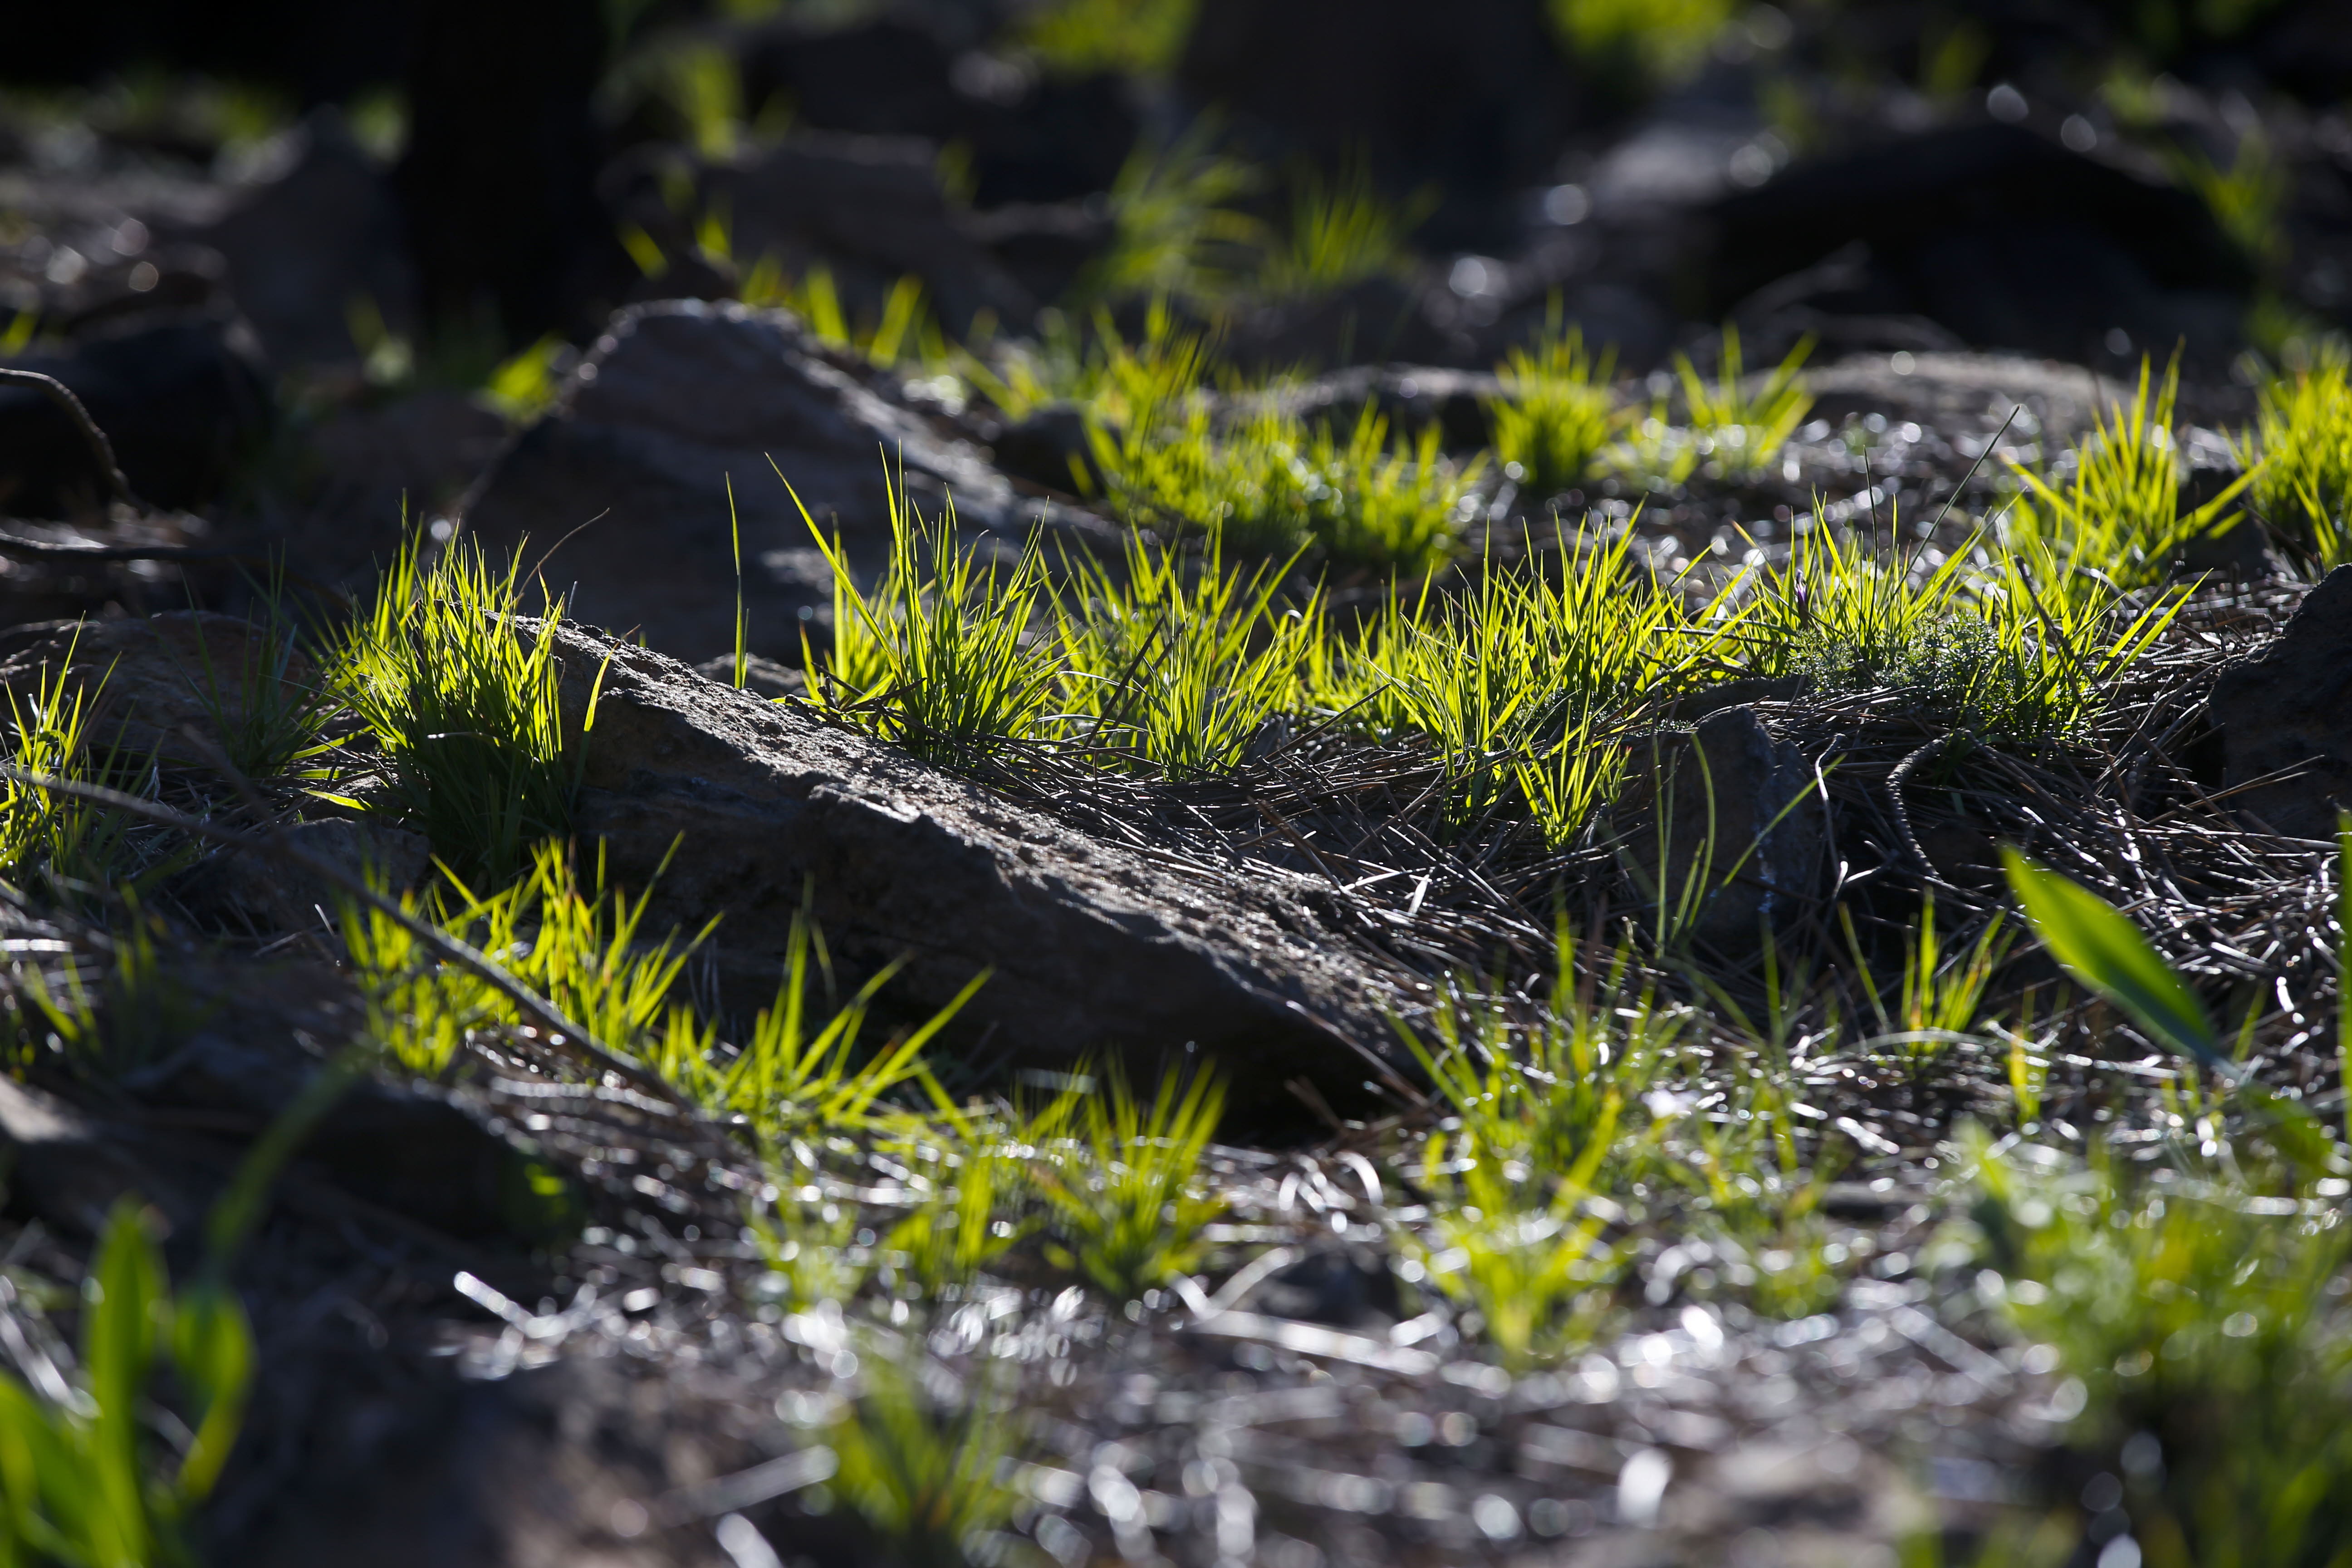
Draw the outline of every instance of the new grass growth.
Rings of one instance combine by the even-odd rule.
[[[2009,531],[2014,539],[2040,541],[2073,573],[2095,574],[2125,590],[2163,585],[2177,574],[2182,550],[2198,542],[2221,538],[2244,523],[2235,503],[2255,477],[2243,474],[2200,504],[2184,510],[2180,486],[2185,471],[2175,425],[2179,364],[2176,355],[2160,382],[2151,384],[2151,367],[2143,358],[2136,394],[2129,402],[2095,417],[2093,434],[2073,450],[2071,473],[2051,478],[2012,464],[2027,492],[2014,507]]]
[[[2262,386],[2256,428],[2238,450],[2241,463],[2254,474],[2249,495],[2263,520],[2322,573],[2352,562],[2352,351],[2333,343],[2309,367],[2266,381]]]
[[[541,586],[536,626],[522,623],[526,590],[519,556],[499,570],[469,536],[427,561],[425,543],[413,536],[381,577],[372,602],[354,620],[334,649],[331,684],[377,749],[388,809],[425,836],[438,859],[463,881],[501,887],[523,872],[533,845],[566,830],[579,767],[566,741],[558,693],[559,668],[553,647],[563,607]]]
[[[1488,405],[1496,454],[1507,471],[1534,497],[1551,497],[1582,483],[1611,440],[1620,422],[1609,384],[1615,353],[1608,349],[1596,357],[1587,352],[1580,327],[1559,331],[1556,318],[1535,345],[1512,350],[1497,371],[1501,395]]]

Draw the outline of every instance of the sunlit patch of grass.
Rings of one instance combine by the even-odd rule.
[[[1609,384],[1615,352],[1607,350],[1596,359],[1586,352],[1580,327],[1560,331],[1554,322],[1533,347],[1514,349],[1496,371],[1502,394],[1488,406],[1496,458],[1531,497],[1551,497],[1583,482],[1620,423]]]
[[[1612,68],[1632,72],[1644,86],[1678,80],[1704,61],[1708,46],[1737,9],[1733,0],[1548,0],[1552,22],[1579,58],[1591,62],[1601,76]]]
[[[2082,1442],[2116,1446],[2147,1434],[2162,1463],[2127,1466],[2133,1521],[2158,1563],[2322,1563],[2337,1561],[2352,1540],[2352,1232],[2338,1199],[2322,1199],[2231,1161],[2187,1157],[2141,1172],[2102,1152],[2086,1161],[2040,1146],[1991,1145],[1979,1133],[1971,1151],[1988,1263],[1978,1290],[2024,1335],[2053,1348],[2066,1379],[2054,1404]]]
[[[2268,378],[2260,388],[2260,407],[2255,429],[2239,447],[2240,463],[2255,472],[2250,493],[2262,515],[2322,572],[2352,562],[2352,352],[2339,342],[2326,346],[2305,369]]]
[[[1110,755],[1130,752],[1176,777],[1194,776],[1232,767],[1260,728],[1295,701],[1298,672],[1312,641],[1323,635],[1318,595],[1301,605],[1277,606],[1284,572],[1272,563],[1228,568],[1215,542],[1197,559],[1129,537],[1123,572],[1102,563],[1080,562],[1067,590],[1056,595],[1057,634],[1064,662],[1063,724],[1069,734]]]
[[[1410,237],[1435,204],[1426,194],[1409,202],[1391,201],[1375,185],[1367,164],[1355,161],[1328,180],[1310,168],[1295,176],[1287,228],[1266,258],[1256,286],[1275,295],[1307,295],[1342,289],[1368,279],[1401,274],[1411,266]]]
[[[1580,530],[1556,557],[1525,572],[1486,571],[1473,592],[1442,607],[1399,593],[1356,646],[1318,664],[1311,680],[1318,705],[1350,714],[1350,722],[1376,735],[1423,735],[1435,744],[1462,811],[1475,816],[1517,792],[1542,809],[1549,837],[1570,837],[1613,781],[1614,752],[1596,728],[1646,700],[1668,697],[1694,683],[1717,630],[1717,605],[1696,611],[1633,564],[1631,530],[1606,536]]]
[[[911,1373],[881,1355],[864,1358],[865,1392],[828,1433],[840,1466],[833,1483],[853,1507],[893,1542],[893,1561],[925,1566],[1001,1560],[988,1551],[991,1538],[1011,1521],[1022,1498],[1006,1481],[1024,1426],[1016,1411],[1002,1406],[986,1385],[965,1386],[940,1368]]]
[[[854,721],[930,761],[969,760],[1034,733],[1055,687],[1055,651],[1028,636],[1048,602],[1042,553],[1034,537],[1007,567],[987,542],[959,541],[951,498],[933,520],[923,519],[902,484],[885,476],[893,532],[888,565],[873,591],[861,590],[838,541],[822,534],[803,506],[801,513],[834,573],[834,646],[827,659],[807,652],[811,699],[820,710]]]
[[[1053,0],[1024,13],[1015,36],[1051,69],[1072,74],[1104,72],[1157,77],[1172,72],[1191,30],[1199,0]]]
[[[2073,574],[2095,574],[2126,590],[2162,584],[2173,576],[2180,552],[2194,541],[2220,538],[2245,522],[2234,504],[2255,476],[2242,475],[2194,510],[2181,510],[2182,460],[2174,427],[2179,370],[2177,355],[2160,383],[2151,385],[2151,365],[2142,360],[2137,389],[2130,402],[2097,417],[2091,437],[2071,453],[2072,472],[2053,479],[2012,464],[2027,490],[2014,507],[2009,531],[2016,537],[2043,541]]]
[[[1674,367],[1685,404],[1686,426],[1669,424],[1665,400],[1658,400],[1633,446],[1636,472],[1662,475],[1677,483],[1696,469],[1733,479],[1754,474],[1769,463],[1803,421],[1813,402],[1799,374],[1814,343],[1810,336],[1801,339],[1756,386],[1747,386],[1745,364],[1738,329],[1727,325],[1722,331],[1717,376],[1712,381],[1701,374],[1688,356],[1676,353]]]
[[[1890,1009],[1856,938],[1849,911],[1840,909],[1857,972],[1881,1032],[1874,1044],[1900,1047],[1916,1061],[1929,1060],[1953,1043],[1971,1037],[1984,1022],[1986,996],[1992,976],[2005,957],[2009,944],[2003,915],[1997,914],[1982,928],[1974,942],[1956,952],[1948,952],[1937,931],[1935,901],[1931,891],[1923,900],[1918,920],[1905,947],[1893,1005]]]
[[[929,308],[922,279],[911,274],[900,276],[885,297],[878,317],[852,321],[845,309],[830,268],[819,262],[796,276],[789,275],[774,256],[762,256],[744,277],[736,295],[746,304],[791,310],[817,341],[830,347],[852,351],[885,369],[904,364],[945,367],[955,361],[943,331]]]
[[[346,631],[331,653],[330,684],[362,724],[379,756],[392,811],[425,835],[439,859],[464,881],[500,887],[522,873],[532,846],[565,831],[579,776],[560,714],[554,646],[563,605],[542,590],[537,627],[517,625],[524,605],[520,555],[502,571],[492,567],[478,542],[461,539],[426,566],[421,542],[412,537],[380,579],[372,601]]]
[[[898,964],[885,966],[818,1026],[812,1011],[813,953],[823,970],[823,948],[812,921],[795,919],[775,1000],[757,1016],[750,1035],[735,1047],[719,1044],[714,1026],[691,1023],[678,1008],[670,1012],[666,1030],[648,1054],[648,1062],[694,1102],[714,1115],[739,1119],[767,1143],[809,1129],[845,1132],[874,1132],[898,1126],[905,1110],[894,1100],[900,1089],[920,1087],[936,1098],[920,1053],[987,981],[984,971],[924,1022],[872,1051],[861,1050],[860,1037],[874,998],[898,973]]]
[[[12,779],[0,780],[0,873],[18,881],[36,881],[70,905],[101,899],[139,868],[143,858],[123,817],[99,805]],[[89,731],[105,679],[89,681],[71,669],[71,649],[54,669],[44,670],[29,698],[9,691],[7,763],[22,772],[80,782],[111,782],[130,762],[114,748],[95,750]]]
[[[1075,296],[1086,301],[1167,297],[1213,308],[1249,284],[1261,266],[1267,237],[1265,226],[1240,205],[1265,188],[1264,173],[1246,162],[1215,150],[1220,128],[1204,117],[1171,142],[1139,144],[1114,180],[1108,197],[1114,227],[1112,244],[1076,283]]]
[[[2093,711],[2103,682],[2147,649],[2179,611],[2179,594],[2159,594],[2137,602],[2103,577],[2065,570],[2044,540],[2029,532],[1994,560],[1983,560],[1973,541],[1938,560],[1925,553],[1888,560],[1817,519],[1781,565],[1763,571],[1741,620],[1723,635],[1745,647],[1749,668],[1759,675],[1798,674],[1825,690],[1901,689],[1914,694],[1942,721],[1990,737],[2033,738],[2066,733]]]
[[[1223,1083],[1207,1071],[1163,1077],[1149,1106],[1137,1099],[1121,1070],[1113,1066],[1090,1092],[1079,1096],[1068,1118],[1071,1132],[1037,1168],[1037,1183],[1051,1209],[1056,1243],[1047,1253],[1119,1300],[1130,1300],[1197,1265],[1203,1226],[1223,1208],[1221,1201],[1199,1189],[1198,1170],[1223,1113]]]
[[[527,874],[505,888],[477,897],[459,886],[403,900],[405,912],[435,922],[495,959],[508,973],[614,1047],[637,1054],[659,1033],[679,973],[709,929],[681,945],[674,933],[650,945],[639,940],[650,889],[633,900],[604,889],[601,850],[593,880],[583,886],[567,845],[550,840],[533,847]],[[472,1030],[520,1022],[511,1001],[470,969],[443,963],[409,929],[380,910],[351,910],[344,921],[345,947],[369,1010],[369,1033],[402,1067],[432,1076],[445,1070]]]

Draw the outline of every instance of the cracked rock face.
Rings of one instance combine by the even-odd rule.
[[[2215,681],[2209,710],[2222,737],[2225,763],[2224,787],[2235,792],[2231,804],[2258,826],[2292,837],[2326,841],[2336,835],[2339,812],[2352,808],[2352,567],[2338,567],[2311,592],[2278,637],[2266,647],[2225,667]]]
[[[1040,811],[925,766],[881,742],[824,725],[803,711],[718,684],[667,658],[568,626],[561,633],[567,713],[577,723],[602,669],[593,720],[582,738],[584,785],[574,825],[582,842],[604,841],[611,876],[625,888],[655,887],[648,928],[697,930],[715,912],[725,917],[710,942],[722,1001],[742,1017],[772,999],[794,914],[805,900],[851,982],[902,957],[908,962],[882,994],[890,1015],[918,1018],[948,1002],[980,971],[991,974],[934,1059],[1060,1068],[1114,1055],[1142,1082],[1169,1064],[1212,1058],[1234,1079],[1237,1103],[1282,1104],[1286,1081],[1304,1076],[1336,1104],[1395,1054],[1385,1010],[1403,1006],[1412,983],[1345,943],[1313,910],[1305,879],[1218,879],[1080,832]]]
[[[559,405],[499,458],[464,509],[465,525],[499,561],[519,547],[527,564],[561,542],[544,574],[578,618],[642,635],[647,644],[692,661],[732,648],[735,626],[737,521],[751,652],[796,661],[804,621],[830,616],[832,577],[793,495],[827,535],[838,532],[854,573],[877,573],[888,549],[887,474],[894,471],[927,518],[951,500],[962,525],[993,531],[1010,550],[1037,524],[1077,545],[1116,548],[1118,535],[1094,517],[1019,493],[975,446],[825,355],[787,312],[675,300],[622,310],[566,386]]]

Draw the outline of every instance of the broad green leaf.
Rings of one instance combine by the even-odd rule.
[[[2088,889],[2060,874],[2032,864],[2013,849],[2003,848],[2008,879],[2035,932],[2053,954],[2072,974],[2119,1006],[2159,1041],[2203,1063],[2228,1070],[2212,1025],[2194,994],[2123,914]]]

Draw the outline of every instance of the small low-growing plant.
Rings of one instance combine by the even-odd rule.
[[[2078,1441],[2104,1446],[2151,1439],[2162,1465],[2131,1467],[2130,1512],[2161,1563],[2338,1563],[2352,1547],[2352,1236],[2339,1203],[2252,1181],[2228,1163],[2195,1158],[2141,1171],[2104,1152],[2084,1160],[2033,1145],[1990,1147],[1979,1133],[1972,1149],[1990,1269],[1979,1284],[2021,1333],[2053,1348],[2067,1382],[2061,1394]]]
[[[1673,366],[1685,404],[1684,426],[1672,422],[1668,399],[1659,397],[1633,437],[1612,452],[1611,466],[1654,482],[1679,483],[1700,467],[1727,478],[1743,478],[1764,468],[1801,425],[1813,402],[1799,374],[1813,345],[1806,336],[1753,388],[1746,384],[1746,367],[1738,330],[1727,324],[1722,331],[1717,375],[1709,381],[1687,356],[1677,352]]]
[[[1005,1478],[1021,1444],[1023,1424],[1014,1411],[1002,1407],[987,1386],[965,1387],[940,1368],[911,1374],[883,1356],[865,1359],[866,1391],[829,1431],[839,1466],[833,1483],[866,1521],[892,1541],[895,1560],[924,1567],[999,1560],[988,1550],[1022,1500]]]
[[[70,904],[98,899],[135,867],[141,856],[123,817],[100,806],[11,777],[0,782],[0,874],[17,880],[37,880]],[[54,670],[44,671],[28,699],[9,691],[7,762],[22,773],[83,782],[101,782],[121,772],[125,760],[114,747],[98,752],[90,743],[89,730],[104,679],[87,683],[70,669],[70,653]]]
[[[2066,733],[2093,713],[2106,679],[2137,658],[2170,623],[2182,600],[2178,593],[2130,598],[2101,576],[2071,572],[2040,538],[2021,538],[1990,564],[1980,560],[1972,542],[1934,563],[1901,553],[1882,560],[1856,537],[1842,537],[1817,517],[1782,565],[1761,572],[1754,601],[1724,637],[1747,647],[1748,668],[1761,675],[1795,674],[1827,690],[1902,689],[1916,696],[1939,721],[1988,737],[2032,739]]]
[[[2219,538],[2245,524],[2234,503],[2256,476],[2243,474],[2200,504],[2184,510],[2180,492],[2182,464],[2174,423],[2180,368],[2176,355],[2161,382],[2151,385],[2151,367],[2144,357],[2133,400],[2097,417],[2091,436],[2072,451],[2072,474],[2054,479],[2012,463],[2026,490],[2013,508],[2011,534],[2044,542],[2071,572],[2094,575],[2127,590],[2161,584],[2173,576],[2181,551],[2194,542]]]
[[[1103,1072],[1099,1086],[1080,1097],[1069,1118],[1071,1134],[1037,1170],[1037,1184],[1050,1208],[1058,1243],[1048,1254],[1079,1271],[1116,1300],[1131,1300],[1195,1265],[1202,1245],[1201,1231],[1223,1205],[1199,1189],[1198,1170],[1222,1115],[1224,1090],[1209,1071],[1164,1077],[1148,1107],[1137,1099],[1117,1067]]]
[[[1433,1011],[1424,1041],[1420,1031],[1399,1026],[1405,1043],[1451,1115],[1454,1129],[1437,1138],[1432,1153],[1489,1159],[1521,1168],[1529,1182],[1564,1178],[1615,1131],[1626,1105],[1643,1100],[1687,1019],[1658,1002],[1652,984],[1636,981],[1629,952],[1620,950],[1601,974],[1579,971],[1576,937],[1563,921],[1556,934],[1556,977],[1547,1005],[1531,1018],[1521,1018],[1495,993],[1452,987]],[[1639,1178],[1639,1168],[1616,1163],[1616,1156],[1638,1152],[1630,1144],[1604,1153],[1611,1183]],[[1587,1173],[1588,1185],[1605,1167],[1596,1163]]]
[[[1264,188],[1264,174],[1255,165],[1215,149],[1220,129],[1205,116],[1172,142],[1139,143],[1123,164],[1108,195],[1114,231],[1109,246],[1079,279],[1074,292],[1083,302],[1165,297],[1213,308],[1236,292],[1257,268],[1265,241],[1265,226],[1240,205]]]
[[[1294,178],[1288,227],[1268,258],[1258,280],[1261,287],[1274,294],[1310,294],[1341,289],[1362,280],[1400,272],[1409,264],[1409,237],[1434,204],[1425,196],[1408,202],[1392,202],[1378,189],[1365,163],[1351,162],[1330,180],[1310,168]]]
[[[2272,377],[2262,384],[2256,430],[2238,448],[2239,462],[2255,474],[2249,493],[2262,514],[2284,540],[2322,572],[2352,562],[2352,352],[2338,342],[2326,347],[2312,364],[2291,374]]]
[[[421,541],[412,538],[383,575],[373,599],[333,650],[331,681],[380,753],[390,809],[425,835],[438,858],[463,880],[500,887],[522,872],[533,845],[565,832],[578,781],[578,762],[566,740],[559,698],[555,640],[563,605],[543,590],[536,626],[524,626],[520,555],[503,570],[493,567],[477,542],[462,539],[427,566]]]
[[[680,1009],[672,1009],[667,1027],[647,1054],[651,1065],[698,1105],[713,1115],[741,1118],[762,1141],[772,1143],[808,1128],[849,1133],[874,1131],[898,1124],[891,1096],[904,1086],[924,1086],[937,1099],[920,1054],[988,980],[984,971],[924,1022],[869,1053],[860,1048],[860,1038],[875,996],[898,973],[898,964],[885,965],[818,1027],[812,1012],[812,983],[823,969],[829,989],[830,973],[814,923],[804,916],[794,919],[777,995],[739,1047],[720,1044],[713,1026],[696,1023]]]
[[[1028,635],[1046,606],[1042,552],[1034,538],[1006,567],[984,542],[960,542],[951,497],[933,520],[924,520],[900,481],[886,478],[892,526],[891,552],[883,578],[870,593],[859,589],[837,539],[826,538],[802,507],[802,515],[834,572],[834,644],[829,659],[804,653],[815,704],[936,762],[970,761],[1007,742],[1031,737],[1052,696],[1055,680],[1055,656]]]
[[[1107,761],[1131,754],[1181,778],[1230,769],[1262,727],[1295,700],[1298,670],[1321,631],[1319,595],[1301,606],[1276,607],[1285,571],[1270,563],[1227,569],[1217,541],[1196,559],[1129,535],[1123,572],[1091,559],[1078,563],[1068,589],[1056,595],[1057,637],[1064,663],[1061,727]]]
[[[1428,595],[1395,595],[1356,645],[1318,664],[1308,677],[1316,701],[1381,738],[1420,735],[1434,744],[1447,778],[1451,808],[1465,822],[1501,804],[1534,809],[1548,840],[1560,844],[1574,837],[1616,781],[1619,758],[1603,722],[1691,686],[1720,628],[1724,600],[1695,609],[1633,564],[1632,531],[1602,535],[1581,527],[1558,555],[1523,572],[1486,571],[1473,592],[1441,606]]]
[[[1512,350],[1497,371],[1500,393],[1488,408],[1496,458],[1531,497],[1552,497],[1582,482],[1612,437],[1619,421],[1610,384],[1615,352],[1607,350],[1597,359],[1585,351],[1580,327],[1559,331],[1555,321],[1534,346]]]

